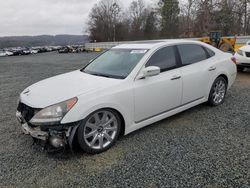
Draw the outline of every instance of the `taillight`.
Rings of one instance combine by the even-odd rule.
[[[231,59],[234,64],[236,64],[236,59],[237,58],[233,57]]]

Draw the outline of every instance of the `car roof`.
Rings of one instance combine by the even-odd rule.
[[[181,43],[199,43],[199,42],[191,40],[179,39],[171,39],[167,40],[158,40],[144,41],[140,41],[130,42],[113,47],[112,49],[151,49],[155,47],[159,47],[164,45],[168,45],[172,44]]]

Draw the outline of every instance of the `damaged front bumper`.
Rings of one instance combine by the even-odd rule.
[[[61,124],[51,125],[45,126],[47,125],[39,126],[34,126],[28,123],[23,117],[21,113],[22,112],[16,111],[16,116],[18,120],[21,125],[21,129],[24,134],[29,135],[38,143],[43,143],[44,148],[49,151],[57,151],[63,149],[65,149],[68,145],[72,151],[74,136],[76,132],[76,131],[80,124],[80,122],[76,122],[68,124]]]

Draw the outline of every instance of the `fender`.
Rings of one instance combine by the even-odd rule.
[[[71,111],[65,115],[66,116],[62,119],[61,123],[64,124],[74,121],[74,122],[83,120],[84,119],[90,114],[100,109],[108,108],[113,109],[119,112],[122,116],[125,122],[125,128],[128,125],[132,124],[132,119],[130,113],[134,113],[132,112],[130,112],[124,108],[119,105],[118,105],[111,103],[103,103],[94,106],[85,108],[81,110],[81,113],[79,113],[80,108],[73,108],[72,111]],[[74,112],[78,111],[77,112],[77,113]]]

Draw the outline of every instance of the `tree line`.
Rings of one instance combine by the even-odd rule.
[[[250,24],[250,17],[249,10],[250,0],[186,0],[182,1],[176,0],[159,0],[155,3],[148,4],[143,0],[133,0],[128,8],[124,8],[119,0],[102,0],[94,6],[89,14],[88,27],[88,31],[90,35],[90,39],[97,42],[108,41],[144,40],[167,38],[174,38],[197,37],[207,36],[210,31],[221,31],[223,35],[248,35],[250,32],[249,22]]]

